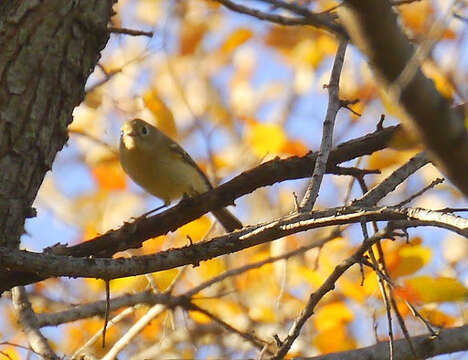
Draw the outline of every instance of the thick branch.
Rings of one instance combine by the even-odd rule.
[[[281,220],[275,221],[262,225],[253,226],[203,242],[165,251],[152,255],[148,255],[131,258],[106,259],[94,258],[76,258],[47,254],[41,254],[4,248],[0,248],[0,261],[7,268],[13,270],[25,270],[32,273],[41,274],[41,278],[53,276],[86,277],[109,279],[137,275],[170,269],[189,264],[198,265],[200,261],[235,252],[264,243],[295,233],[316,228],[338,225],[357,223],[364,221],[391,221],[404,220],[410,227],[413,221],[420,226],[436,226],[453,231],[468,238],[468,220],[454,215],[424,209],[412,208],[389,208],[385,207],[365,209],[352,207],[348,207],[288,216]],[[134,224],[136,232],[138,226]]]
[[[411,341],[420,359],[430,358],[438,355],[451,353],[468,350],[468,325],[459,327],[440,330],[439,336],[435,337],[429,334],[411,337]],[[301,358],[305,360],[359,360],[363,359],[372,360],[382,360],[389,359],[389,347],[388,342],[379,342],[378,344],[371,346],[354,350],[306,358]],[[400,339],[395,341],[395,346],[394,359],[403,360],[414,360],[415,358],[411,351],[406,339]]]
[[[413,57],[415,52],[407,37],[398,26],[397,19],[389,1],[359,0],[345,0],[344,5],[338,9],[339,16],[349,33],[352,40],[367,57],[374,72],[388,92],[402,108],[410,128],[416,130],[432,156],[448,177],[467,197],[468,195],[468,135],[461,112],[451,108],[449,102],[436,89],[433,82],[424,75],[419,67],[414,71],[414,75],[402,82],[398,79]],[[396,87],[401,82],[401,86]]]
[[[133,223],[127,223],[119,229],[110,231],[105,234],[87,242],[62,250],[60,253],[77,257],[93,255],[98,256],[110,256],[118,252],[134,247],[140,247],[142,242],[147,239],[168,233],[214,209],[232,204],[235,199],[250,193],[259,188],[287,180],[304,178],[312,175],[317,153],[311,153],[302,157],[292,157],[285,159],[276,159],[262,164],[237,176],[230,181],[203,195],[182,202],[164,212],[138,222],[138,227]],[[375,132],[347,142],[340,145],[330,153],[327,165],[327,173],[341,172],[335,165],[366,155],[384,149],[398,127],[388,127],[381,131]]]
[[[262,164],[256,168],[245,172],[215,189],[196,198],[184,201],[160,214],[138,221],[138,226],[134,223],[127,223],[117,230],[113,230],[86,242],[69,248],[63,247],[53,248],[53,253],[80,257],[85,256],[108,257],[119,251],[139,247],[147,239],[168,233],[212,210],[233,203],[235,199],[262,187],[286,180],[302,178],[311,176],[311,169],[313,169],[317,153],[311,153],[303,157],[293,157],[286,159],[276,159]],[[336,168],[337,164],[384,149],[398,127],[389,127],[384,129],[344,143],[331,151],[328,161],[328,169],[339,172]],[[28,284],[42,279],[37,275],[18,272],[12,273],[1,283],[0,291],[19,285]]]

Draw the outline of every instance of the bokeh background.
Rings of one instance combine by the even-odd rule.
[[[136,116],[156,125],[184,146],[216,185],[273,157],[300,156],[319,148],[328,95],[326,88],[338,42],[331,34],[306,26],[282,27],[235,13],[210,0],[119,0],[111,26],[141,30],[149,34],[137,36],[113,33],[88,84],[85,101],[75,110],[67,145],[58,155],[41,188],[35,203],[39,216],[28,220],[21,247],[38,252],[57,243],[78,244],[162,204],[129,180],[120,167],[117,156],[120,125]],[[256,269],[204,290],[197,303],[242,331],[251,331],[271,342],[275,333],[282,339],[311,292],[319,286],[340,261],[349,256],[362,240],[360,226],[350,226],[339,238],[299,256]],[[467,319],[466,295],[468,242],[462,238],[445,231],[428,228],[411,230],[409,244],[402,240],[383,243],[390,272],[397,285],[397,302],[412,335],[426,332],[424,325],[412,315],[405,302],[409,301],[436,327],[461,326]],[[385,309],[374,273],[367,270],[363,286],[357,266],[338,280],[336,291],[324,298],[289,354],[306,356],[367,346],[388,338]],[[237,335],[223,332],[207,316],[178,309],[162,311],[121,354],[122,358],[139,358],[150,347],[159,358],[245,358],[258,352]],[[397,7],[402,25],[416,44],[422,42],[436,20],[446,17],[446,30],[423,66],[425,73],[434,80],[438,89],[455,104],[467,101],[467,27],[465,3],[460,1],[455,17],[448,9],[449,1],[421,1]],[[290,236],[255,248],[181,269],[111,281],[112,296],[141,291],[153,284],[160,292],[172,285],[176,295],[229,269],[287,252],[325,235],[328,230],[316,230]],[[383,99],[365,61],[353,46],[348,47],[340,85],[340,98],[360,101],[338,113],[334,140],[336,144],[374,131],[382,113],[386,115],[385,125],[398,124],[398,110]],[[237,200],[233,212],[247,225],[280,217],[295,209],[295,195],[302,196],[308,180],[296,180],[264,188]],[[97,279],[47,279],[28,288],[36,312],[54,312],[67,306],[104,299],[104,282]],[[168,235],[146,241],[143,248],[117,255],[130,256],[186,245],[188,240],[200,241],[221,231],[209,214]],[[346,165],[381,170],[382,174],[365,177],[371,188],[421,149],[397,137],[390,148]],[[42,329],[58,352],[70,355],[103,326],[102,317]],[[361,190],[349,177],[326,175],[316,208],[338,206],[361,195]],[[468,201],[447,181],[414,200],[411,205],[429,208],[467,207]],[[381,203],[397,204],[442,175],[431,165],[425,166]],[[25,345],[8,300],[0,299],[0,340]],[[121,337],[149,308],[141,306],[108,332],[108,347]],[[0,346],[0,355],[26,359],[27,351],[5,343]],[[332,8],[336,1],[299,1],[316,12]],[[263,1],[242,2],[265,11],[275,10]],[[98,357],[106,353],[98,341],[91,347]],[[462,360],[467,354],[438,357]],[[395,335],[402,336],[395,321]]]

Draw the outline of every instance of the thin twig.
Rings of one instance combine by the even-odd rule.
[[[320,247],[324,245],[327,242],[337,237],[342,232],[337,226],[329,235],[317,240],[306,246],[299,247],[299,248],[281,255],[275,257],[271,257],[261,261],[250,264],[234,269],[225,272],[209,280],[204,282],[196,287],[184,293],[182,296],[189,298],[200,292],[204,289],[227,278],[239,275],[243,273],[263,266],[267,264],[275,262],[281,260],[285,260],[303,253],[313,248]]]
[[[386,229],[374,235],[374,236],[364,240],[362,244],[355,253],[340,264],[336,266],[334,270],[320,287],[315,292],[311,294],[307,303],[301,314],[297,317],[289,331],[288,335],[276,353],[272,358],[272,360],[276,360],[283,359],[286,355],[294,342],[299,335],[302,328],[306,322],[312,315],[317,304],[327,293],[335,288],[335,283],[343,274],[347,270],[353,265],[360,262],[365,252],[378,240],[388,236],[392,232],[390,229]]]
[[[394,6],[398,6],[402,5],[409,4],[422,1],[424,0],[393,0],[392,2],[391,0],[391,5]]]
[[[442,178],[438,178],[434,180],[428,185],[421,190],[411,196],[407,199],[397,204],[396,206],[401,207],[408,204],[409,203],[416,198],[420,196],[428,190],[444,182],[444,179]]]
[[[148,324],[150,322],[166,310],[165,306],[160,304],[156,304],[151,308],[133,325],[130,328],[111,348],[101,359],[104,360],[108,360],[115,359],[118,354],[129,344],[131,340],[141,332]]]
[[[343,65],[347,44],[347,40],[341,40],[337,52],[331,73],[330,81],[327,87],[329,96],[327,111],[323,127],[322,139],[320,149],[317,156],[313,173],[308,187],[300,206],[299,211],[304,212],[311,211],[316,201],[327,165],[328,158],[332,147],[333,139],[333,131],[337,113],[342,105],[339,96],[339,84],[341,72]]]
[[[391,307],[387,291],[384,280],[380,275],[378,271],[378,280],[379,286],[386,309],[386,313],[388,326],[388,334],[390,339],[389,344],[389,359],[393,360],[394,348],[394,340],[392,319],[391,312]],[[372,263],[375,268],[379,268],[378,263],[373,250],[371,246],[368,251]],[[366,222],[362,221],[361,226],[362,232],[365,240],[369,238]]]
[[[257,18],[261,20],[264,20],[283,25],[310,25],[319,28],[325,29],[341,36],[348,37],[342,26],[333,21],[333,17],[329,13],[315,14],[311,12],[304,16],[303,15],[296,17],[282,16],[280,15],[267,13],[257,9],[247,7],[230,0],[215,0],[231,10]]]
[[[233,327],[217,316],[206,310],[191,302],[185,306],[181,305],[187,310],[196,311],[201,313],[205,315],[215,322],[217,323],[229,331],[238,335],[249,342],[260,350],[263,350],[264,346],[269,343],[252,334],[245,332],[243,332]],[[269,353],[271,351],[265,350]]]
[[[133,29],[114,27],[108,27],[109,32],[113,33],[124,34],[134,36],[144,36],[152,38],[154,35],[154,33],[150,31],[135,30]]]
[[[403,165],[396,170],[384,180],[367,192],[359,199],[352,202],[352,205],[357,206],[368,206],[377,204],[381,199],[391,192],[417,170],[429,163],[429,161],[425,153],[421,152],[416,155]]]
[[[88,348],[97,341],[102,334],[105,327],[103,327],[95,333],[89,340],[73,353],[70,359],[79,359],[79,356]],[[109,321],[107,326],[109,329],[116,325],[117,323],[133,313],[141,305],[136,305],[126,309],[111,319]]]

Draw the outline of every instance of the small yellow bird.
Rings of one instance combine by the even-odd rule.
[[[213,188],[207,177],[188,154],[174,141],[150,124],[140,119],[133,119],[125,123],[122,127],[120,141],[120,162],[125,172],[129,175],[131,179],[149,193],[163,200],[166,206],[173,200],[185,196],[194,196],[208,191]],[[228,232],[242,228],[242,223],[224,207],[213,211],[214,215]]]

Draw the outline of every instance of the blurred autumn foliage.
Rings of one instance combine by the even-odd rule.
[[[68,145],[60,152],[35,201],[39,217],[28,220],[21,247],[37,251],[57,243],[79,244],[118,226],[161,204],[127,179],[118,162],[119,128],[125,120],[138,117],[150,122],[179,142],[217,185],[270,159],[304,155],[320,147],[323,120],[327,109],[327,85],[339,41],[332,33],[306,25],[283,26],[237,13],[212,0],[118,0],[110,27],[143,30],[147,35],[112,34],[97,67],[88,80],[84,102],[74,110]],[[112,359],[191,359],[266,358],[274,354],[310,297],[345,259],[353,255],[363,240],[360,224],[306,231],[198,264],[110,281],[111,300],[144,292],[177,296],[230,271],[257,263],[197,291],[186,303],[144,302],[115,307],[111,312],[104,349],[99,334],[104,324],[104,313],[79,316],[63,323],[48,323],[48,315],[105,299],[105,283],[99,279],[52,278],[26,288],[41,325],[61,325],[42,329],[56,354]],[[428,328],[463,326],[467,319],[468,239],[452,232],[418,227],[409,230],[408,238],[387,239],[373,246],[373,255],[366,254],[364,265],[352,267],[336,281],[334,290],[323,296],[286,356],[290,357],[320,355],[359,348],[389,339],[388,312],[391,306],[386,298],[391,296],[396,306],[391,311],[394,338],[404,337],[395,310],[411,336],[429,332]],[[374,131],[382,113],[386,115],[384,126],[399,122],[399,108],[385,97],[358,51],[349,45],[340,79],[339,98],[352,104],[339,111],[335,127],[334,145]],[[466,20],[451,19],[432,53],[422,63],[426,76],[431,77],[440,93],[455,104],[466,98],[466,28]],[[262,188],[239,199],[231,209],[246,225],[272,221],[295,211],[309,181],[294,180]],[[372,189],[422,149],[420,142],[399,129],[388,148],[344,165],[381,171],[358,179]],[[119,253],[113,257],[141,256],[205,241],[223,232],[208,214],[171,233],[144,241],[143,247]],[[394,7],[413,43],[421,44],[435,21],[445,15],[445,1],[429,0]],[[363,194],[353,176],[325,175],[315,210],[346,205]],[[28,345],[8,300],[1,300],[0,358],[26,358],[28,351],[14,344]],[[452,186],[446,182],[413,199],[410,206],[431,209],[466,207],[466,199]],[[431,163],[413,175],[381,202],[395,206],[443,175]],[[326,0],[288,1],[318,13],[332,9],[338,2]],[[283,16],[273,1],[237,2]],[[388,284],[370,264],[372,255],[385,268]],[[273,258],[309,246],[287,258]],[[465,5],[456,11],[466,14]]]

